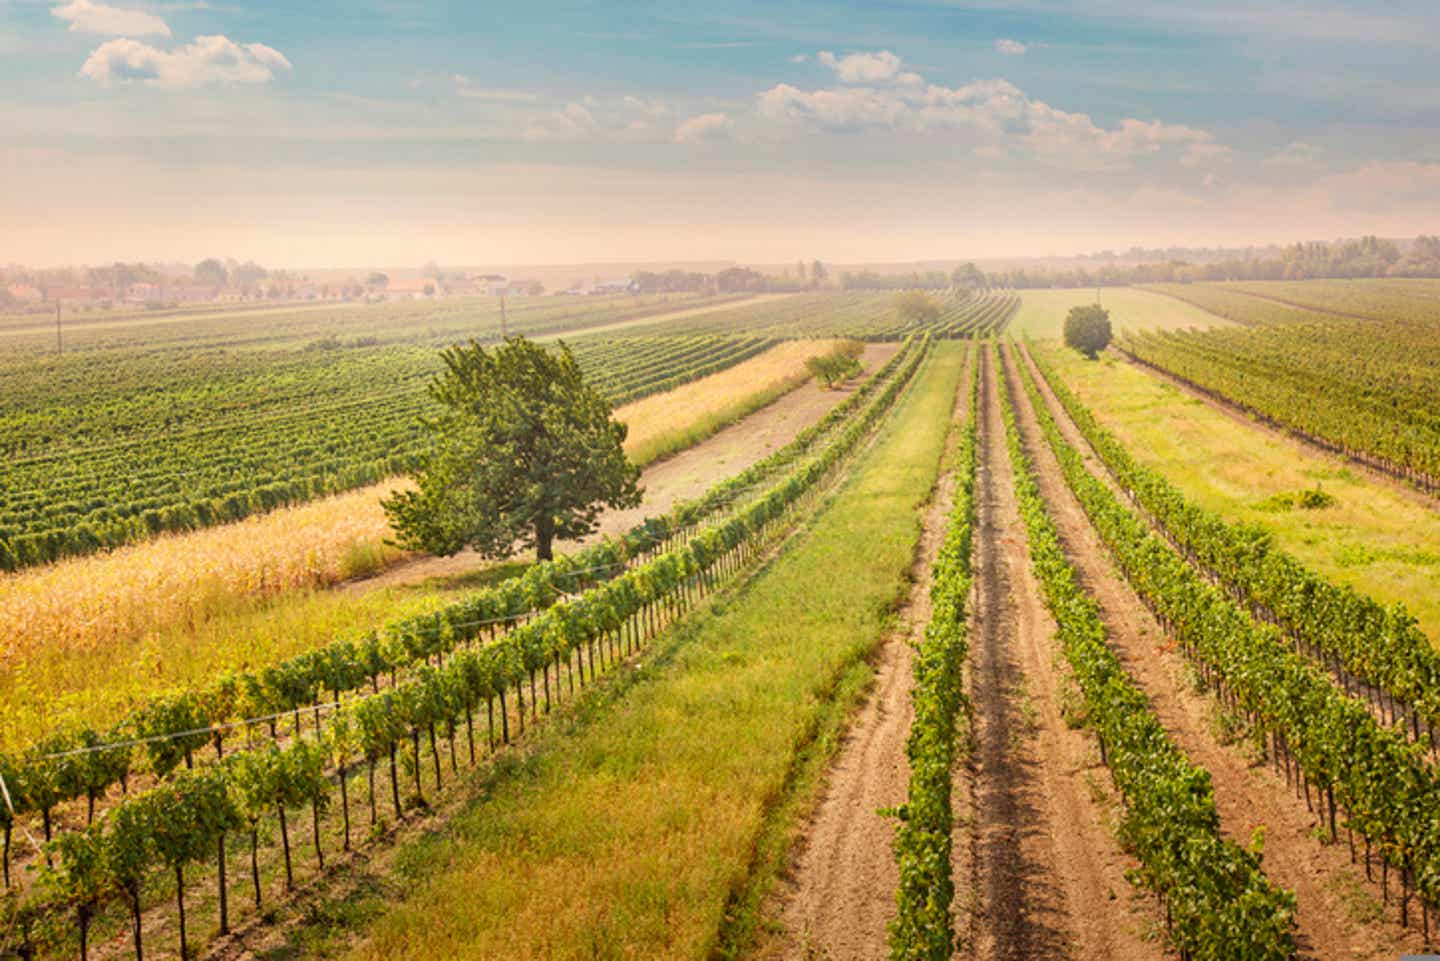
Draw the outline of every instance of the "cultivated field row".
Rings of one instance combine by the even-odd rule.
[[[834,417],[751,471],[719,486],[702,502],[672,515],[687,525],[673,532],[656,520],[635,533],[650,546],[625,548],[639,566],[624,573],[597,570],[594,549],[565,562],[539,566],[491,600],[479,597],[442,617],[395,629],[387,646],[339,645],[282,671],[220,688],[241,696],[252,687],[301,701],[246,723],[208,721],[192,712],[216,699],[172,700],[150,712],[173,732],[145,735],[134,745],[72,749],[5,772],[21,797],[39,803],[46,837],[52,833],[52,806],[83,780],[92,815],[100,779],[125,781],[132,750],[141,749],[162,778],[184,761],[184,771],[162,786],[122,801],[95,828],[58,833],[62,889],[78,893],[80,916],[87,924],[93,903],[113,885],[133,911],[137,952],[144,922],[140,887],[149,875],[140,864],[177,856],[177,909],[183,917],[184,880],[178,868],[201,859],[200,848],[221,844],[243,810],[252,810],[251,847],[257,909],[260,898],[255,821],[265,809],[277,811],[289,887],[290,870],[284,808],[311,803],[317,861],[324,865],[318,825],[334,781],[340,785],[346,850],[350,843],[346,777],[357,750],[368,762],[371,814],[376,815],[375,764],[389,750],[391,799],[397,819],[402,813],[396,759],[400,743],[410,738],[416,791],[420,793],[420,740],[427,727],[437,782],[442,774],[435,726],[447,726],[452,755],[461,706],[473,761],[473,706],[485,704],[492,729],[498,701],[501,741],[510,740],[508,688],[520,732],[524,730],[527,676],[532,722],[538,705],[535,673],[541,673],[547,713],[551,705],[551,672],[559,693],[561,667],[573,652],[581,663],[597,642],[634,644],[654,633],[700,593],[715,589],[717,577],[736,575],[802,499],[807,502],[887,412],[926,354],[922,344],[905,351]],[[146,805],[187,824],[188,854],[171,851]],[[192,753],[213,746],[216,762],[191,773]],[[110,860],[124,848],[139,860],[124,877]],[[762,496],[748,489],[781,470],[780,483]],[[397,656],[420,669],[396,684]],[[718,508],[725,508],[700,534],[690,528]],[[256,728],[268,729],[272,749],[255,743]],[[580,576],[557,595],[554,585],[568,574]],[[493,618],[482,617],[495,602],[507,608]],[[291,738],[280,738],[281,721],[294,727]],[[233,741],[245,733],[246,747],[236,755]],[[529,613],[538,598],[547,601],[541,614]],[[339,680],[336,670],[352,673],[354,683]],[[616,547],[605,543],[596,550],[614,556]],[[268,798],[245,808],[244,796]],[[480,649],[465,647],[488,636]],[[321,705],[321,689],[333,700]]]

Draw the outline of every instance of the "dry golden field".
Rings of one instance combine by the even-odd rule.
[[[0,577],[0,706],[0,746],[15,732],[45,730],[60,716],[112,717],[130,698],[223,670],[272,661],[307,647],[310,636],[345,627],[313,591],[387,567],[405,555],[384,543],[390,533],[380,498],[406,481],[398,479],[220,527],[164,537],[149,542]],[[833,346],[822,340],[785,343],[733,368],[617,409],[617,417],[632,427],[626,449],[643,464],[693,444],[806,380],[805,360]],[[107,704],[75,704],[94,693],[94,677],[107,677]]]

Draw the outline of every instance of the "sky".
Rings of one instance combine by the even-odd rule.
[[[1000,0],[985,2],[632,2],[420,3],[398,0],[249,3],[232,0],[0,0],[0,261],[37,265],[231,257],[290,267],[706,260],[871,262],[1062,255],[1137,245],[1237,245],[1361,235],[1409,236],[1440,229],[1440,5],[1422,0],[1281,3]]]

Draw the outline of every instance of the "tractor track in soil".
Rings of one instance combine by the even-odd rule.
[[[920,641],[931,616],[930,592],[933,562],[945,535],[953,488],[953,474],[949,468],[956,442],[952,431],[942,455],[942,470],[925,512],[910,574],[911,589],[896,615],[897,628],[888,633],[874,656],[875,679],[869,696],[851,720],[828,773],[817,803],[767,912],[779,918],[783,931],[754,952],[760,961],[822,957],[828,961],[869,961],[887,956],[889,921],[894,917],[899,876],[893,852],[895,821],[879,812],[905,803],[909,776],[905,747],[912,721],[913,645]],[[961,376],[951,417],[953,424],[964,424],[967,417],[972,359]]]
[[[956,795],[969,801],[957,833],[957,886],[970,905],[958,911],[966,955],[987,961],[1026,961],[1033,958],[1122,959],[1163,957],[1160,946],[1145,936],[1154,919],[1152,907],[1132,895],[1124,873],[1132,864],[1109,831],[1103,772],[1091,737],[1066,725],[1063,709],[1065,695],[1052,623],[1031,568],[1004,436],[996,377],[988,351],[982,351],[977,531],[969,677],[974,751]]]
[[[1320,821],[1269,766],[1251,757],[1242,743],[1222,743],[1216,704],[1195,689],[1183,657],[1114,565],[1108,551],[1068,486],[1019,381],[1014,348],[1004,349],[1005,370],[1025,448],[1035,464],[1042,491],[1057,526],[1068,558],[1079,572],[1081,583],[1100,605],[1111,647],[1150,701],[1152,709],[1189,759],[1210,772],[1223,833],[1245,846],[1259,829],[1265,837],[1263,868],[1272,881],[1296,893],[1297,941],[1302,957],[1317,959],[1352,958],[1383,959],[1421,951],[1421,932],[1399,928],[1397,905],[1380,908],[1377,888],[1366,884],[1362,867],[1351,865],[1347,845],[1320,842]],[[1087,469],[1118,493],[1118,489],[1042,380],[1038,382],[1042,397],[1066,439],[1085,455]]]

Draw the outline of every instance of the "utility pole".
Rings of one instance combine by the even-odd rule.
[[[56,305],[56,324],[57,346],[57,354],[63,354],[63,349],[61,325],[61,301],[57,298]]]
[[[1097,284],[1096,293],[1096,306],[1102,306],[1101,295],[1101,288]]]
[[[508,339],[505,293],[500,295],[501,318],[502,340]]]

